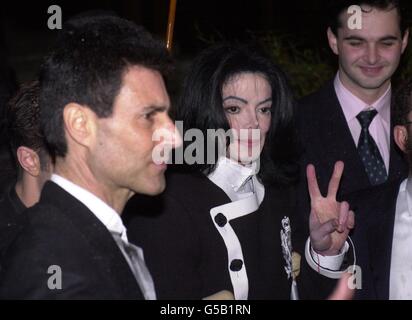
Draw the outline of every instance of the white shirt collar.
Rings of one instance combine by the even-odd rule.
[[[406,195],[408,210],[409,215],[412,216],[412,177],[408,177],[401,185],[400,188],[399,193],[404,192],[406,192]]]
[[[335,91],[342,108],[346,121],[349,122],[354,119],[361,111],[365,111],[372,108],[376,110],[386,124],[390,126],[390,115],[391,93],[391,84],[382,96],[378,100],[371,104],[366,103],[356,96],[346,88],[343,84],[341,80],[338,72],[335,77],[334,84]]]
[[[256,174],[257,168],[257,163],[253,162],[250,166],[244,166],[226,157],[219,157],[215,170],[210,174],[209,174],[208,178],[217,185],[222,188],[222,186],[229,187],[234,191],[237,192]]]
[[[63,177],[56,174],[51,175],[51,180],[62,188],[86,206],[105,226],[109,231],[120,234],[123,241],[128,242],[126,230],[122,221],[119,214],[112,208],[102,200],[87,190],[77,185]]]

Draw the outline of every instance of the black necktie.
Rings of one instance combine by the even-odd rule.
[[[385,166],[383,159],[375,142],[369,132],[369,128],[370,124],[377,113],[376,109],[360,112],[357,117],[362,129],[359,140],[358,145],[358,152],[363,163],[370,182],[372,185],[376,185],[384,183],[387,179],[387,174]]]

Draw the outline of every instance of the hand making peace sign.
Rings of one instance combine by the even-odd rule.
[[[337,255],[344,244],[347,238],[349,232],[355,225],[354,212],[350,210],[348,202],[337,202],[336,197],[344,167],[342,160],[335,163],[333,174],[329,182],[327,196],[323,197],[319,189],[315,171],[315,167],[311,164],[307,166],[307,179],[309,192],[311,201],[310,226],[310,235],[312,248],[318,253],[324,255]]]

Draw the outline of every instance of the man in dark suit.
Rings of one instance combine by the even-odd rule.
[[[412,242],[412,178],[410,172],[408,178],[395,180],[353,193],[347,196],[348,201],[356,210],[356,226],[351,236],[356,252],[356,263],[361,269],[360,279],[362,286],[361,290],[357,290],[356,295],[358,299],[412,299],[412,254],[410,249]],[[394,140],[401,150],[406,154],[410,165],[412,161],[412,80],[409,80],[398,93],[394,102],[393,116],[394,128]]]
[[[17,178],[2,195],[0,199],[0,255],[2,256],[10,243],[19,229],[19,221],[24,210],[38,202],[41,190],[45,182],[50,178],[52,167],[51,160],[47,152],[43,137],[40,131],[39,112],[39,85],[38,81],[33,81],[23,85],[18,92],[7,105],[6,110],[6,121],[7,136],[17,171]]]
[[[391,0],[384,1],[370,0],[340,0],[331,2],[329,15],[330,19],[327,35],[330,47],[338,57],[339,69],[335,78],[318,91],[300,100],[298,112],[298,124],[304,151],[302,159],[302,177],[300,185],[300,201],[301,211],[307,221],[309,206],[308,194],[306,186],[305,172],[307,164],[315,164],[320,190],[324,195],[335,163],[339,160],[344,162],[345,168],[337,199],[344,199],[346,194],[388,181],[399,179],[407,174],[406,165],[393,142],[391,115],[391,77],[397,68],[401,56],[407,45],[409,33],[405,21],[401,1]],[[360,24],[360,29],[352,25],[354,17]],[[361,12],[347,11],[351,5]],[[358,17],[352,15],[361,13]]]
[[[77,17],[68,22],[60,33],[53,51],[46,59],[42,67],[40,80],[41,84],[41,124],[50,153],[54,161],[54,173],[43,189],[39,203],[25,212],[27,224],[8,252],[5,265],[0,276],[0,298],[69,299],[155,299],[154,285],[150,274],[146,267],[142,250],[128,242],[126,230],[119,216],[127,200],[136,192],[152,195],[162,192],[165,187],[164,172],[167,164],[154,157],[153,152],[166,153],[180,143],[180,137],[168,115],[170,102],[162,77],[170,64],[169,54],[161,42],[155,40],[142,28],[124,19],[107,16]],[[160,139],[152,139],[154,132]]]
[[[412,282],[411,265],[412,257],[410,248],[412,241],[412,225],[411,221],[412,211],[412,178],[410,172],[409,177],[404,180],[395,181],[380,188],[374,188],[353,195],[351,200],[358,208],[359,214],[367,216],[367,225],[365,236],[368,246],[367,266],[361,266],[371,273],[370,293],[372,297],[379,299],[412,299]],[[395,125],[394,132],[394,139],[401,150],[407,154],[409,167],[412,163],[412,131],[411,127],[412,119],[412,80],[408,81],[398,93],[394,102],[394,113],[393,117]],[[360,255],[365,254],[360,251]]]

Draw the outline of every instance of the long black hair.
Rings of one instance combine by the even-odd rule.
[[[260,170],[257,176],[263,184],[267,185],[275,183],[290,183],[296,181],[298,173],[298,151],[294,120],[294,102],[284,74],[262,50],[255,45],[221,44],[205,50],[195,59],[191,68],[184,81],[180,98],[174,113],[175,120],[183,121],[183,134],[190,129],[196,128],[202,131],[204,137],[207,137],[207,130],[212,129],[216,130],[220,129],[229,130],[230,126],[223,109],[222,92],[223,85],[235,75],[245,72],[258,73],[263,75],[270,84],[272,91],[272,110],[271,125],[261,155]],[[216,161],[212,164],[207,164],[208,151],[204,150],[204,162],[185,166],[186,169],[199,171],[209,174],[215,169]],[[185,140],[184,149],[191,143]]]

